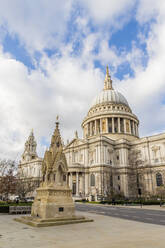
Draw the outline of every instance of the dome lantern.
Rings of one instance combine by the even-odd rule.
[[[111,76],[110,78],[109,69],[107,65],[106,70],[106,74],[104,82],[104,90],[113,90]]]

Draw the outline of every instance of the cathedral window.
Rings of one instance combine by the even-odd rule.
[[[63,175],[63,181],[66,181],[66,175]]]
[[[91,179],[90,177],[91,181],[91,186],[95,186],[95,175],[93,174],[91,174]]]
[[[118,177],[118,180],[120,180],[120,174]]]
[[[156,182],[157,186],[162,186],[163,184],[162,174],[161,173],[157,173],[156,176]]]
[[[76,193],[76,183],[73,183],[72,188],[72,194],[75,195]]]
[[[100,132],[100,120],[96,120],[96,133],[99,134]]]
[[[119,160],[119,155],[118,156],[117,154],[116,159]]]
[[[113,187],[113,178],[111,174],[110,179],[110,186]]]
[[[93,120],[92,125],[92,135],[94,135],[95,127],[95,122]]]
[[[120,132],[123,133],[124,133],[124,122],[123,118],[120,118]]]
[[[131,119],[130,123],[131,127],[131,134],[133,134],[133,121]]]
[[[112,118],[108,118],[108,132],[111,133],[112,133]]]
[[[118,189],[120,192],[120,185],[118,185]]]
[[[118,131],[118,118],[114,118],[114,130],[116,134]]]

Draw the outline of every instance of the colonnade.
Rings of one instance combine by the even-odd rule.
[[[84,128],[85,132],[86,132],[85,135],[91,136],[96,135],[102,133],[122,133],[129,134],[133,135],[138,136],[138,125],[136,121],[125,118],[117,117],[113,117],[109,118],[102,118],[91,121],[86,124],[86,128]]]
[[[83,172],[69,172],[68,176],[69,180],[69,186],[72,190],[73,195],[79,196],[84,194],[85,192],[84,193],[85,185],[85,173]]]

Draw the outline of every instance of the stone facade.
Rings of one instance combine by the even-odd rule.
[[[140,138],[138,130],[139,125],[139,121],[136,115],[132,111],[125,97],[120,93],[113,89],[111,77],[107,68],[104,84],[104,88],[100,94],[95,98],[85,118],[82,123],[83,136],[80,140],[76,131],[74,139],[64,147],[65,154],[69,168],[68,175],[69,184],[75,199],[85,198],[91,200],[98,200],[112,197],[115,195],[121,195],[129,198],[141,195],[148,197],[157,193],[157,189],[165,183],[165,133],[148,137]],[[30,165],[30,161],[28,161],[27,166]]]
[[[108,69],[107,70],[103,91],[95,98],[91,107],[82,123],[83,133],[83,139],[79,139],[77,135],[64,149],[69,167],[69,183],[75,198],[86,198],[90,200],[99,200],[119,195],[124,196],[129,198],[141,195],[147,197],[157,194],[158,182],[158,175],[162,180],[162,184],[164,184],[165,176],[165,134],[162,134],[144,138],[139,138],[138,128],[139,124],[138,118],[132,113],[131,109],[123,95],[113,89],[111,80]]]

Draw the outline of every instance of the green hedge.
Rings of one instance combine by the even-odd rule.
[[[4,206],[0,206],[0,213],[9,213],[9,206],[7,205],[2,205]]]
[[[138,199],[140,200],[130,201],[131,200],[127,201],[121,200],[116,200],[112,202],[113,201],[100,201],[100,204],[109,204],[124,205],[141,205],[139,204],[148,205],[160,205],[160,201],[158,200],[145,200],[141,199],[143,200]],[[161,201],[161,204],[165,204],[165,201]]]
[[[12,206],[31,206],[33,202],[22,202],[18,203],[12,202],[0,202],[0,206],[5,206],[3,205]]]
[[[107,201],[102,201],[98,202],[94,201],[89,202],[89,203],[94,204],[105,204],[120,205],[133,205],[131,206],[143,204],[144,205],[160,205],[160,200],[149,200],[139,199],[137,200],[131,200],[133,201],[129,200],[125,201],[126,200],[117,200],[111,201],[105,200]],[[88,201],[84,201],[78,200],[75,202],[81,202],[83,203]],[[165,204],[165,201],[161,201],[161,204]]]
[[[14,203],[0,202],[0,213],[9,213],[9,206],[31,206],[32,204],[32,202],[25,203],[21,202],[23,203]]]
[[[90,202],[88,200],[84,199],[80,200],[75,200],[75,202],[84,202],[82,203]]]

